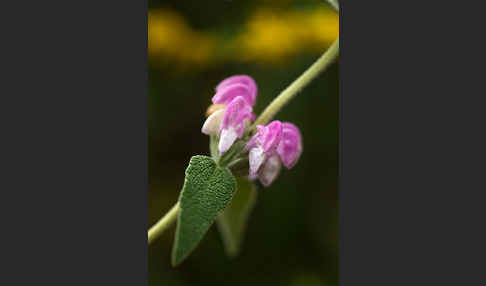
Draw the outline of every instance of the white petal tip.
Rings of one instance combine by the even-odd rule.
[[[252,148],[249,153],[249,159],[250,171],[249,173],[253,175],[257,173],[259,171],[258,170],[265,160],[265,154],[263,149],[261,146],[257,146],[259,147]]]
[[[229,128],[231,129],[223,129],[221,132],[220,140],[218,146],[218,148],[220,155],[224,154],[230,148],[237,138],[238,136],[236,132],[233,128]]]
[[[208,135],[218,135],[219,130],[224,113],[224,109],[221,109],[211,114],[205,121],[201,130],[202,133]]]
[[[281,168],[281,164],[280,160],[278,156],[272,156],[265,162],[259,171],[258,175],[260,182],[264,185],[262,186],[266,187],[270,186],[277,177],[279,173]]]

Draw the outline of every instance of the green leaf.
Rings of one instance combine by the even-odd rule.
[[[236,189],[236,181],[229,169],[219,167],[211,157],[203,156],[193,156],[186,171],[186,175],[184,185],[179,198],[180,208],[172,253],[172,265],[179,265],[193,251],[204,236],[218,215],[230,202]]]
[[[229,257],[234,257],[239,253],[244,236],[244,234],[249,216],[256,202],[257,192],[254,184],[245,178],[242,177],[237,179],[237,191],[228,207],[221,213],[217,220],[218,228],[221,234],[225,250]]]

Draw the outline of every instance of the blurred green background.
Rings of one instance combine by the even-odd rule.
[[[259,92],[255,113],[259,114],[265,106],[321,55],[339,34],[339,17],[322,1],[305,0],[299,1],[274,0],[228,1],[189,1],[173,0],[169,1],[149,1],[148,37],[149,67],[149,166],[148,225],[153,225],[177,200],[184,178],[184,172],[191,156],[198,154],[208,155],[209,138],[200,132],[215,87],[220,80],[235,74],[248,74],[257,81]],[[290,171],[283,168],[277,180],[266,190],[259,185],[257,205],[250,217],[241,255],[234,259],[227,259],[215,224],[198,247],[186,261],[176,268],[170,267],[170,254],[174,236],[174,226],[149,247],[149,285],[338,285],[338,211],[337,207],[338,157],[338,64],[334,64],[326,73],[321,75],[278,114],[276,119],[293,122],[302,130],[304,151],[297,165]]]

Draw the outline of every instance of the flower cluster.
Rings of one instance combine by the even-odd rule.
[[[256,83],[251,77],[244,75],[238,75],[227,78],[220,83],[216,88],[216,92],[211,101],[217,106],[215,111],[207,118],[202,128],[203,133],[209,135],[216,135],[220,137],[218,148],[220,155],[226,152],[237,139],[242,137],[246,128],[255,118],[251,107],[256,103],[257,89]]]
[[[249,140],[245,147],[249,152],[249,178],[252,179],[258,178],[264,186],[269,186],[276,178],[280,170],[282,162],[287,169],[291,169],[295,164],[299,158],[302,152],[302,141],[300,133],[298,129],[294,124],[287,122],[282,122],[275,120],[270,123],[266,126],[258,125],[257,128],[258,132]]]
[[[236,75],[223,80],[216,88],[216,93],[212,99],[213,105],[208,110],[210,114],[202,128],[202,133],[219,137],[218,150],[221,157],[233,144],[238,139],[243,138],[245,131],[255,118],[253,111],[258,91],[255,81],[251,77],[244,75]],[[265,126],[261,125],[256,125],[257,133],[247,141],[242,154],[248,154],[249,168],[249,179],[254,180],[258,178],[265,187],[270,185],[276,178],[280,171],[282,162],[287,169],[294,167],[302,152],[302,138],[298,128],[292,123],[275,120]]]

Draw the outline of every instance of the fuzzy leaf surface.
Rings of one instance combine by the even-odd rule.
[[[180,264],[193,251],[204,236],[220,212],[225,209],[230,202],[236,189],[236,181],[229,169],[219,167],[211,157],[197,155],[191,158],[186,174],[184,185],[179,198],[180,207],[172,252],[172,263],[174,266]]]

